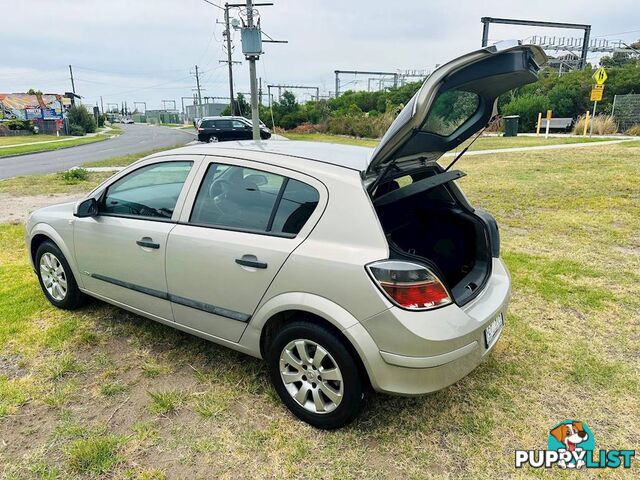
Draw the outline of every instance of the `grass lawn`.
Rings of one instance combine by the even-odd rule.
[[[63,141],[40,144],[36,143],[29,145],[24,145],[0,149],[0,157],[4,157],[9,156],[55,150],[63,148],[91,143],[108,139],[116,133],[114,132],[107,132],[109,133],[99,134],[94,136],[76,137],[70,137],[67,139],[60,137],[40,135],[36,135],[32,137],[5,137],[8,139],[13,140],[17,138],[26,138],[33,139],[26,142],[14,142],[17,143],[37,142],[44,141],[42,137],[53,137],[52,139],[57,140],[66,139]],[[14,143],[8,143],[8,145]]]
[[[49,135],[41,134],[32,134],[34,135],[14,136],[0,137],[0,147],[18,144],[49,141],[56,140],[61,140],[65,138],[64,136]]]
[[[504,148],[525,147],[532,146],[594,142],[612,140],[609,138],[599,138],[553,137],[546,139],[542,136],[538,137],[519,136],[515,137],[499,137],[487,136],[478,139],[470,150],[500,149]],[[297,140],[314,141],[355,145],[373,148],[378,145],[379,139],[360,138],[319,133],[307,134],[286,133],[284,136],[292,140]],[[459,149],[463,148],[468,142],[465,142]]]
[[[373,395],[362,417],[351,426],[335,432],[320,432],[294,419],[278,401],[261,362],[96,301],[74,313],[57,310],[47,303],[26,258],[22,226],[0,225],[0,440],[0,477],[8,479],[55,478],[305,478],[541,478],[544,471],[514,470],[514,449],[546,449],[548,432],[559,421],[572,418],[586,422],[594,433],[597,449],[638,449],[640,417],[640,175],[640,141],[597,148],[495,155],[462,158],[457,166],[469,175],[459,181],[471,202],[492,212],[501,224],[502,252],[514,278],[512,303],[502,338],[489,358],[469,376],[441,392],[413,399]],[[621,469],[596,472],[604,478],[638,478],[640,462],[636,457],[631,471]],[[585,472],[553,471],[561,478],[584,478]]]
[[[103,181],[113,175],[115,172],[89,172],[87,180],[74,182],[67,182],[57,174],[34,175],[15,177],[4,180],[0,180],[0,193],[23,196],[43,194],[56,194],[67,193],[71,194],[88,192]],[[172,147],[161,148],[139,153],[120,156],[102,161],[84,163],[84,167],[126,166],[148,155],[170,149],[176,148],[183,145],[176,145]]]

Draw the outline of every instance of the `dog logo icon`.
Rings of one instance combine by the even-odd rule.
[[[585,466],[585,462],[583,452],[589,450],[593,451],[595,444],[592,432],[583,422],[572,420],[567,420],[557,425],[549,432],[548,449],[558,451],[559,453],[568,452],[573,459],[569,461],[559,460],[557,465],[561,468],[572,468],[579,469]]]
[[[550,469],[556,467],[564,469],[629,469],[636,454],[636,450],[628,449],[601,449],[595,452],[595,441],[593,433],[584,422],[576,420],[565,420],[555,425],[548,433],[547,449],[527,449],[515,449],[515,469],[526,467]]]

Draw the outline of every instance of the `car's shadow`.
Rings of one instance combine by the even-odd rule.
[[[123,338],[129,343],[145,350],[149,356],[160,358],[167,357],[172,358],[176,368],[191,367],[203,377],[216,381],[241,381],[250,395],[265,395],[274,400],[277,396],[271,385],[264,361],[235,351],[190,334],[95,300],[84,309],[97,314],[97,327]],[[405,397],[380,394],[369,389],[366,403],[361,414],[355,422],[345,428],[357,431],[374,433],[387,430],[391,427],[418,430],[464,429],[473,430],[475,425],[484,421],[481,417],[469,419],[463,415],[470,415],[497,394],[491,383],[501,374],[497,364],[491,357],[468,376],[448,388],[429,394],[411,397]],[[285,405],[274,402],[285,411]]]

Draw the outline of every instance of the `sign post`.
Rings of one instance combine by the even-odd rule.
[[[538,116],[536,131],[536,136],[539,136],[540,132],[541,122],[542,116],[542,112],[540,112],[539,111]]]
[[[590,112],[588,111],[586,111],[585,118],[585,122],[583,130],[583,136],[586,136],[588,126],[590,122]]]
[[[597,102],[602,100],[603,93],[604,89],[604,84],[608,77],[608,76],[604,67],[600,67],[593,75],[596,85],[592,88],[590,100],[594,102],[592,117],[589,130],[589,136],[592,137],[593,126],[593,122],[595,119],[597,106]]]
[[[545,138],[548,138],[550,126],[550,124],[552,116],[552,110],[547,110],[546,117],[546,121]]]

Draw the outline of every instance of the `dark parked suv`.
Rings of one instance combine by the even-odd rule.
[[[235,140],[252,140],[252,125],[250,121],[243,117],[238,117],[226,116],[224,117],[207,117],[201,120],[197,128],[198,134],[198,140],[202,142],[211,142]],[[262,122],[260,125],[260,137],[265,140],[271,138],[271,132]]]

